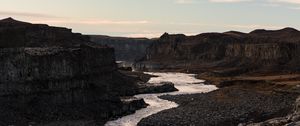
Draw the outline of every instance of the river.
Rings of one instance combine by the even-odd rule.
[[[144,118],[157,113],[161,111],[173,108],[180,106],[174,102],[173,102],[166,100],[160,99],[159,96],[166,95],[172,95],[189,94],[202,93],[206,93],[217,89],[217,87],[213,85],[205,85],[203,84],[204,80],[202,80],[196,79],[194,74],[178,73],[145,73],[157,76],[159,77],[152,77],[149,81],[148,83],[155,83],[166,82],[166,81],[174,83],[175,86],[179,91],[167,93],[151,94],[144,94],[136,95],[135,97],[139,98],[143,98],[148,105],[149,103],[149,106],[140,110],[137,110],[136,113],[129,115],[123,117],[116,120],[110,121],[105,124],[105,126],[136,126],[140,120],[141,121]]]

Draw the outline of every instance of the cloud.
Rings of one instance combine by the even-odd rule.
[[[60,17],[52,15],[36,13],[21,12],[7,11],[0,11],[0,17],[5,17],[3,18],[9,17],[25,19],[30,22],[33,23],[55,24],[77,24],[96,25],[124,25],[149,24],[150,22],[151,21],[143,20],[118,20],[100,19],[86,19],[84,20],[76,19],[68,17]]]
[[[289,9],[296,10],[300,10],[300,7],[289,7]]]
[[[206,24],[198,23],[184,22],[172,22],[168,23],[165,24],[169,25],[173,25],[184,26],[216,26],[213,24]]]
[[[176,0],[175,3],[180,4],[188,4],[195,3],[195,0]]]
[[[242,25],[236,24],[228,24],[230,25],[225,25],[223,26],[229,28],[242,29],[246,29],[250,30],[259,29],[280,29],[285,27],[283,26],[268,25],[251,24]]]
[[[296,10],[300,10],[300,0],[268,0],[267,2],[269,3],[267,4],[276,5],[278,6],[276,7],[281,6],[282,6],[288,9]]]
[[[98,19],[92,20],[82,20],[70,19],[72,20],[64,19],[48,19],[46,20],[33,20],[30,22],[35,23],[39,23],[56,24],[77,24],[94,25],[132,25],[143,24],[147,24],[151,23],[151,22],[144,20],[102,20]]]
[[[0,11],[0,16],[7,16],[12,17],[16,16],[29,17],[45,18],[59,18],[56,16],[51,15],[36,13],[22,12],[6,11]]]
[[[280,29],[285,27],[283,26],[270,25],[256,24],[210,24],[196,23],[182,22],[180,23],[172,22],[167,24],[172,25],[177,25],[182,27],[186,26],[203,27],[213,27],[220,28],[225,27],[225,28],[242,29],[246,29],[250,30],[257,29]]]
[[[277,3],[264,3],[259,5],[262,5],[260,6],[269,7],[280,7],[281,5]]]
[[[232,3],[243,2],[247,2],[252,1],[254,0],[208,0],[209,2],[216,3]],[[175,3],[180,4],[187,4],[196,3],[197,1],[201,1],[199,0],[176,0]]]
[[[296,4],[300,4],[300,0],[269,0],[269,2],[278,2],[285,3]]]
[[[151,22],[144,20],[139,20],[135,21],[131,20],[121,20],[117,21],[109,20],[87,20],[85,21],[80,21],[77,23],[88,24],[95,25],[99,24],[97,25],[102,24],[108,24],[121,25],[125,25],[140,24],[148,24]]]
[[[244,2],[248,2],[253,0],[209,0],[210,2],[219,3],[231,3]]]

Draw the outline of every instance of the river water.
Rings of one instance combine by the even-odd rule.
[[[136,95],[135,97],[139,98],[143,98],[147,104],[149,104],[150,105],[146,108],[139,110],[136,111],[136,113],[129,115],[123,117],[116,120],[110,121],[105,124],[105,126],[136,126],[138,122],[142,120],[144,118],[157,113],[164,110],[174,108],[179,106],[174,102],[169,101],[158,98],[159,96],[166,95],[172,95],[189,94],[202,93],[206,93],[217,89],[217,87],[213,85],[205,85],[203,84],[204,80],[202,80],[196,79],[194,74],[176,73],[145,73],[148,74],[155,75],[159,77],[152,77],[149,81],[148,83],[155,83],[166,82],[166,81],[174,83],[175,86],[179,91],[169,93],[149,94],[144,94]]]

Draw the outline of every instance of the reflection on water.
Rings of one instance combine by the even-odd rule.
[[[179,106],[174,102],[169,101],[158,98],[158,96],[165,95],[191,94],[200,93],[204,93],[212,91],[217,89],[217,87],[213,85],[205,85],[203,84],[203,80],[196,79],[193,74],[177,73],[145,73],[148,74],[155,75],[159,77],[154,77],[149,80],[149,83],[157,83],[164,82],[168,81],[174,83],[175,86],[179,91],[169,93],[149,94],[144,94],[136,95],[135,97],[139,98],[143,98],[147,104],[149,104],[150,105],[146,108],[139,110],[135,113],[131,115],[125,116],[116,120],[107,122],[104,126],[136,126],[139,121],[146,117],[164,110],[174,108]]]

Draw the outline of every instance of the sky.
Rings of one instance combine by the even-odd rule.
[[[79,32],[85,34],[94,34],[115,36],[136,37],[147,37],[149,38],[158,37],[165,32],[174,34],[181,33],[188,35],[193,35],[205,32],[223,32],[232,30],[245,32],[249,32],[255,29],[280,29],[286,27],[293,27],[300,30],[300,0],[0,0],[0,18],[12,17],[18,20],[34,23],[39,23],[48,24],[52,26],[58,26],[71,28],[75,32]]]

